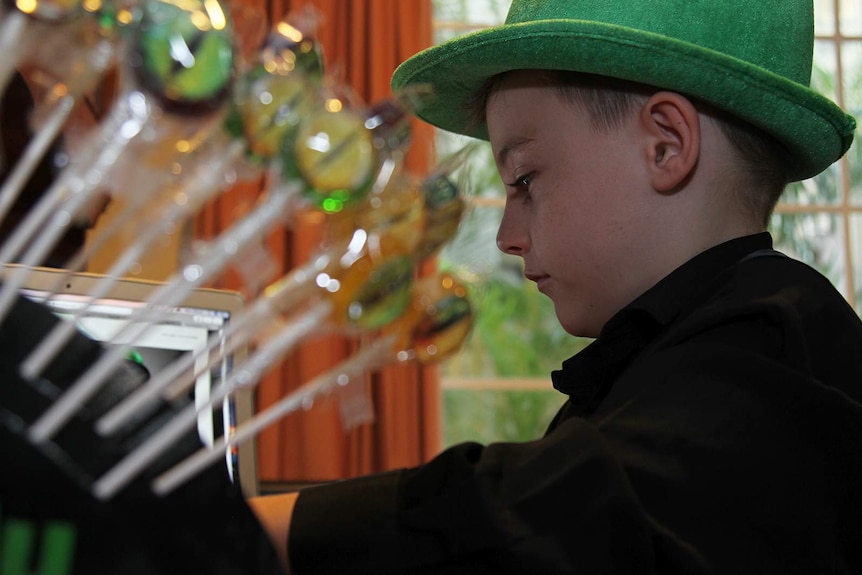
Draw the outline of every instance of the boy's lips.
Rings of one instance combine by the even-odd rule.
[[[546,285],[550,278],[550,276],[544,274],[540,274],[525,272],[525,277],[529,280],[535,282],[539,291],[543,291],[543,286]]]

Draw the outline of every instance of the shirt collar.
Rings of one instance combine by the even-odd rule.
[[[562,369],[551,373],[554,388],[569,396],[570,408],[577,414],[585,414],[594,410],[610,388],[611,384],[636,355],[668,325],[698,302],[703,289],[722,272],[751,253],[772,247],[772,239],[768,231],[757,234],[734,239],[702,252],[672,272],[610,319],[596,340],[576,355],[563,362]]]

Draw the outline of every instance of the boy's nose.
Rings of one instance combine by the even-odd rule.
[[[509,209],[505,209],[499,226],[496,239],[497,246],[499,250],[507,254],[514,255],[523,255],[529,248],[529,236],[526,232],[525,226],[519,224],[515,215],[511,213]]]

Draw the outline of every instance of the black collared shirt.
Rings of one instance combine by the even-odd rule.
[[[570,398],[543,438],[523,444],[457,445],[423,466],[308,490],[299,497],[291,531],[290,554],[297,573],[745,573],[862,573],[862,322],[826,279],[807,266],[771,251],[771,237],[761,234],[728,242],[694,257],[612,318],[595,342],[552,375],[555,387]]]
[[[581,352],[564,362],[562,370],[551,372],[554,388],[569,396],[570,403],[557,418],[567,413],[585,414],[594,410],[611,384],[636,355],[665,328],[708,295],[707,288],[719,273],[746,258],[771,256],[781,257],[780,253],[772,250],[771,237],[768,232],[727,242],[694,258],[623,309],[608,321],[598,339]]]

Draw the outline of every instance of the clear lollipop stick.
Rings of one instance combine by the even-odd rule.
[[[345,256],[351,256],[351,250],[356,249],[350,241],[347,246],[334,247],[289,273],[269,286],[247,311],[239,315],[228,326],[223,335],[214,335],[210,339],[207,346],[196,353],[182,356],[155,375],[143,386],[127,397],[97,421],[96,429],[100,434],[107,435],[114,433],[142,409],[160,397],[167,399],[184,392],[192,385],[198,375],[219,361],[225,355],[231,352],[238,343],[248,338],[246,327],[265,323],[275,315],[284,315],[295,306],[319,293],[317,282],[321,273],[338,266],[346,265]],[[226,348],[220,349],[222,339],[229,341]],[[205,355],[209,359],[201,361]],[[169,392],[164,391],[170,386]]]
[[[48,288],[47,292],[52,295],[56,294],[71,275],[83,269],[86,264],[98,250],[103,248],[121,230],[131,223],[136,231],[142,229],[147,230],[151,221],[142,222],[137,219],[140,215],[142,209],[149,199],[146,194],[134,194],[131,204],[132,209],[124,210],[111,219],[104,228],[100,230],[98,234],[87,241],[64,265],[63,273],[58,274],[56,281]],[[73,317],[77,317],[77,312],[73,312]],[[44,345],[44,339],[39,343]]]
[[[111,435],[132,419],[146,407],[158,399],[169,386],[178,393],[193,383],[199,375],[212,367],[223,357],[233,352],[243,340],[241,337],[230,336],[214,333],[207,342],[206,346],[199,351],[186,354],[155,374],[146,384],[138,388],[98,420],[95,426],[97,433],[104,436]],[[203,357],[207,357],[206,365],[196,369]],[[194,370],[186,380],[179,379],[190,370]],[[223,337],[228,340],[223,350],[221,343]],[[217,349],[216,353],[209,355],[213,349]]]
[[[118,33],[98,26],[102,31],[98,33],[92,30],[80,30],[91,25],[98,15],[86,14],[75,21],[81,25],[71,30],[61,29],[58,33],[77,40],[68,44],[64,43],[58,46],[49,45],[45,54],[35,54],[36,66],[48,68],[49,73],[60,78],[43,101],[36,106],[34,117],[38,119],[44,116],[62,100],[69,98],[77,102],[89,91],[94,88],[109,68],[117,62],[119,53],[124,47]],[[67,53],[58,58],[56,53],[59,49]]]
[[[19,262],[23,267],[15,268],[14,272],[6,277],[0,291],[0,321],[6,317],[17,298],[19,290],[33,271],[28,266],[35,266],[47,256],[65,231],[67,225],[89,199],[86,194],[79,194],[71,197],[69,202],[64,203],[60,210],[54,213],[47,226],[37,238]]]
[[[164,231],[196,210],[204,200],[223,188],[220,179],[221,172],[217,170],[199,170],[205,172],[191,177],[188,186],[178,191],[186,197],[183,203],[173,203],[167,211],[160,215],[158,222],[149,222],[150,225],[139,226],[143,229],[136,239],[113,264],[91,292],[91,300],[82,308],[75,311],[72,319],[85,315],[95,300],[106,295],[119,279],[138,261],[148,247],[159,238]],[[73,321],[59,322],[25,360],[21,366],[21,374],[26,379],[31,379],[41,373],[77,330]],[[135,201],[128,206],[117,219],[132,218],[138,211],[141,201]],[[234,142],[228,152],[229,157],[239,157],[243,150],[241,142]],[[143,198],[146,194],[140,194],[135,197]]]
[[[0,95],[4,92],[7,86],[20,62],[29,52],[36,39],[31,30],[34,23],[31,17],[15,9],[6,14],[0,22],[0,52],[3,56],[0,60]]]
[[[269,408],[235,429],[228,439],[227,432],[211,447],[201,449],[157,478],[153,484],[153,491],[163,496],[183,483],[224,453],[224,448],[247,440],[283,416],[300,408],[309,408],[317,396],[329,393],[349,383],[350,378],[397,361],[417,360],[421,363],[434,363],[449,356],[460,348],[472,326],[473,312],[467,297],[467,289],[449,273],[421,280],[413,289],[412,302],[407,311],[399,320],[388,326],[381,337],[366,348],[329,371],[305,384]]]
[[[136,220],[139,216],[142,208],[151,200],[146,194],[134,194],[128,208],[115,215],[108,224],[101,229],[97,235],[89,239],[66,263],[54,282],[46,291],[50,294],[56,294],[71,275],[82,269],[94,254],[114,238],[117,232],[131,224],[137,230],[141,228],[145,231],[159,222],[152,222],[150,218],[146,218],[141,221]],[[27,360],[21,366],[22,374],[32,371],[33,375],[40,373],[44,367],[35,366],[27,368]],[[50,335],[39,342],[39,346],[31,353],[32,357],[43,347],[47,345],[47,341],[54,334]],[[83,315],[80,310],[70,310],[73,319]],[[84,307],[89,309],[91,303],[87,302]],[[169,212],[165,219],[172,219]]]
[[[154,307],[178,305],[194,289],[209,279],[229,261],[237,256],[242,246],[261,237],[284,217],[294,197],[301,188],[301,183],[287,182],[268,196],[251,214],[233,226],[218,238],[200,261],[187,265],[154,293],[149,303]],[[131,345],[127,344],[110,348],[31,426],[28,435],[32,442],[41,443],[48,439],[77,412],[86,400],[90,398],[124,360]],[[153,322],[152,311],[146,309],[130,317],[124,327],[114,337],[125,336],[128,341],[134,342]]]
[[[12,234],[0,247],[0,261],[9,262],[16,260],[28,241],[41,229],[52,214],[64,201],[70,201],[69,196],[90,195],[103,181],[105,172],[116,160],[131,138],[137,134],[148,117],[150,112],[149,107],[143,95],[136,92],[118,103],[116,109],[99,129],[100,135],[96,141],[86,146],[80,162],[65,169],[30,212],[22,223],[16,227]]]
[[[251,439],[263,430],[285,416],[308,406],[318,398],[348,384],[351,380],[364,375],[367,371],[387,364],[392,361],[392,338],[384,338],[373,343],[336,367],[318,376],[306,383],[251,419],[237,426],[231,436],[223,435],[210,447],[202,448],[156,478],[152,484],[153,491],[158,495],[167,495],[217,460],[224,457],[225,449]]]
[[[199,414],[217,404],[238,388],[253,385],[263,371],[272,367],[274,361],[279,358],[284,351],[295,345],[302,338],[317,329],[322,319],[330,313],[330,304],[322,302],[302,315],[268,343],[265,349],[258,353],[240,369],[233,372],[230,377],[215,388],[205,404],[200,406],[189,405],[167,424],[107,472],[94,483],[92,489],[94,496],[102,500],[110,499],[174,443],[184,433],[194,426]]]
[[[38,130],[0,189],[0,223],[5,218],[26,183],[56,138],[68,118],[75,103],[73,98],[62,98],[57,104],[41,128]]]
[[[96,426],[97,432],[106,435],[113,433],[125,424],[140,410],[161,396],[166,399],[175,394],[182,393],[192,384],[200,373],[220,360],[222,356],[234,350],[232,346],[248,337],[244,332],[249,325],[253,326],[265,322],[274,315],[284,315],[296,305],[309,299],[320,290],[316,284],[321,273],[336,267],[346,265],[345,256],[351,261],[352,251],[358,249],[349,241],[346,246],[335,246],[271,284],[249,309],[230,323],[223,335],[211,337],[206,347],[195,354],[182,356],[155,375],[143,386],[122,401],[97,421]],[[223,338],[228,341],[227,349],[217,349]],[[208,358],[206,362],[200,361],[205,353]],[[170,386],[170,393],[162,393]]]
[[[85,315],[98,299],[106,296],[123,274],[135,264],[141,258],[147,246],[158,238],[164,230],[164,226],[151,226],[142,237],[147,241],[138,241],[128,248],[97,283],[88,295],[91,299],[80,309],[73,311],[72,317],[65,321],[58,323],[30,354],[21,365],[20,372],[25,379],[32,379],[39,375],[62,348],[65,343],[77,332],[77,326],[74,320]]]
[[[0,189],[0,223],[5,218],[26,183],[64,126],[81,95],[93,85],[98,78],[102,76],[107,68],[113,60],[114,49],[106,40],[91,51],[88,63],[69,84],[64,86],[64,96],[52,99],[37,106],[34,116],[40,118],[39,126],[20,159]]]
[[[114,433],[145,407],[160,397],[165,397],[164,391],[170,386],[171,394],[180,393],[193,383],[199,374],[233,351],[237,345],[246,339],[244,332],[248,326],[255,326],[312,295],[315,291],[313,284],[315,275],[322,269],[318,262],[321,258],[313,261],[287,275],[254,302],[251,308],[229,324],[224,334],[213,334],[205,348],[194,354],[184,355],[153,376],[146,384],[127,397],[104,415],[96,423],[96,431],[104,436]],[[204,367],[199,360],[205,353],[209,359]],[[217,349],[223,340],[227,340],[226,349]],[[201,364],[199,369],[193,368]]]
[[[234,390],[241,387],[247,388],[256,384],[264,372],[298,343],[303,338],[329,328],[329,322],[323,321],[339,307],[333,302],[326,300],[314,305],[309,312],[304,312],[298,322],[291,322],[264,343],[258,350],[215,391],[203,406],[196,408],[191,407],[177,417],[181,422],[172,421],[169,425],[169,429],[146,441],[141,447],[110,471],[93,486],[96,497],[109,498],[135,476],[139,471],[162,453],[170,444],[176,440],[181,432],[195,423],[196,413],[212,407]],[[367,284],[379,289],[386,285],[372,281],[357,288],[351,299],[360,298],[363,294],[367,296]],[[410,326],[415,323],[416,313],[409,315]],[[378,301],[380,295],[375,295],[371,300]],[[395,356],[389,345],[390,356]]]

